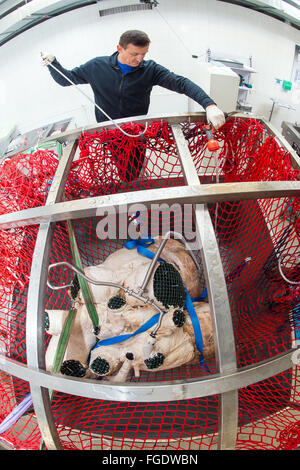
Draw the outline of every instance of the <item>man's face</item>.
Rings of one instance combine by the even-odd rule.
[[[122,63],[133,67],[137,67],[143,59],[148,51],[149,47],[149,45],[143,47],[139,47],[134,45],[130,43],[126,48],[121,47],[123,46],[118,45],[117,47],[118,53],[119,51],[118,60]]]

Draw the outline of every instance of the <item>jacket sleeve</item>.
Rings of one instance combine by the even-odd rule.
[[[203,89],[187,78],[176,74],[170,71],[166,68],[158,64],[155,64],[154,71],[154,81],[153,85],[158,85],[181,94],[184,94],[200,104],[204,109],[208,106],[215,103],[206,93]]]
[[[89,84],[88,77],[87,69],[88,67],[88,63],[75,68],[71,70],[68,70],[62,67],[60,63],[55,59],[52,63],[54,67],[60,71],[67,77],[75,84]],[[72,84],[48,64],[48,69],[52,77],[59,85],[64,86],[69,86]]]

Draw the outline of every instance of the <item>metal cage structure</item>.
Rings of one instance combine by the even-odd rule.
[[[207,150],[207,140],[203,129],[205,113],[144,118],[117,121],[121,128],[133,133],[145,132],[143,172],[128,178],[125,169],[116,185],[116,175],[121,173],[123,161],[112,161],[111,133],[116,127],[106,123],[88,128],[68,131],[54,137],[64,148],[60,160],[46,150],[5,158],[0,167],[1,292],[0,313],[0,397],[2,422],[29,393],[33,404],[0,435],[0,442],[13,449],[40,449],[42,444],[48,450],[76,449],[85,450],[129,450],[276,449],[297,448],[300,444],[299,306],[300,158],[284,138],[264,119],[241,114],[231,118],[216,134],[221,149],[213,154]],[[177,203],[184,210],[190,209],[196,239],[193,251],[201,266],[214,332],[215,360],[209,364],[209,372],[198,366],[181,368],[160,373],[149,372],[121,383],[74,377],[46,371],[45,356],[48,341],[44,321],[44,311],[51,306],[67,308],[65,294],[52,292],[47,285],[49,264],[69,260],[71,255],[65,228],[67,222],[72,221],[84,265],[101,263],[108,254],[123,246],[124,240],[100,241],[94,233],[100,213],[114,209],[120,218],[126,209],[141,204],[150,212],[154,204],[169,207]],[[133,139],[118,134],[114,144],[125,149]],[[181,225],[174,216],[170,229],[180,231]],[[22,185],[22,201],[17,200]]]

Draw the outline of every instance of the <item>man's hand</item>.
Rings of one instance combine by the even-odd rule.
[[[206,109],[206,111],[207,121],[211,123],[212,125],[216,130],[220,128],[225,122],[225,117],[223,112],[215,105],[209,105]]]
[[[44,66],[46,66],[50,64],[55,60],[55,56],[54,56],[50,54],[45,54],[41,52],[42,64]]]

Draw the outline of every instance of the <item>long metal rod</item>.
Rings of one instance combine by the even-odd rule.
[[[206,205],[200,204],[195,210],[196,225],[208,295],[211,314],[214,330],[214,339],[216,358],[220,374],[236,371],[237,367],[235,344],[230,307],[224,273],[221,259],[215,234],[209,213]],[[218,438],[218,448],[222,450],[235,448],[238,425],[238,395],[237,391],[232,391],[220,395],[219,400],[220,413]],[[179,158],[181,162],[187,184],[196,185],[201,186],[195,166],[186,141],[182,131],[178,125],[173,125],[172,129],[175,139]]]
[[[219,370],[222,375],[236,371],[237,367],[235,344],[230,306],[228,296],[225,278],[220,255],[214,230],[208,210],[206,206],[197,208],[195,213],[199,235],[202,244],[201,251],[204,271],[207,287],[209,303],[213,314],[212,316],[215,340],[216,357]],[[218,445],[221,450],[230,449],[234,449],[236,441],[238,424],[238,392],[235,390],[220,396],[219,434],[218,435],[219,441]]]
[[[169,114],[164,114],[148,116],[144,115],[133,118],[124,118],[115,120],[119,125],[124,124],[133,123],[145,125],[150,122],[157,121],[164,122],[168,122],[170,125],[173,124],[187,123],[206,122],[206,112],[195,112],[193,113],[187,113],[181,114],[175,113],[171,115]],[[78,138],[82,132],[92,133],[101,131],[103,129],[111,129],[116,127],[108,121],[106,121],[99,124],[69,130],[56,136],[55,139],[62,143]],[[234,115],[233,117],[245,119],[243,120],[253,119],[253,116],[249,116],[248,114],[239,113]],[[52,141],[53,137],[49,137],[40,141],[43,142]]]
[[[201,379],[190,379],[159,382],[127,383],[114,383],[104,380],[100,382],[92,379],[69,377],[48,372],[43,369],[31,368],[24,364],[0,354],[0,369],[7,373],[33,383],[38,386],[47,389],[53,389],[59,392],[94,399],[114,401],[143,402],[155,402],[181,400],[211,396],[241,389],[267,379],[288,370],[293,367],[292,356],[298,349],[294,349],[289,352],[276,356],[252,366],[241,368],[234,372],[213,374]]]
[[[174,235],[176,238],[178,240],[184,244],[186,249],[189,250],[189,248],[188,244],[182,234],[181,234],[177,232],[169,231],[163,237],[163,239],[154,255],[154,256],[150,264],[143,281],[141,287],[139,287],[139,293],[142,294],[146,289],[148,283],[153,273],[156,264],[169,238],[171,238],[171,235]],[[190,251],[190,255],[193,259],[199,273],[199,275],[201,274],[199,265],[198,264],[197,260],[192,251]]]
[[[114,208],[118,213],[125,212],[131,204],[142,203],[147,207],[153,204],[167,203],[168,204],[178,203],[179,197],[182,204],[205,204],[228,201],[237,201],[261,199],[267,199],[283,197],[296,197],[300,195],[300,182],[296,181],[282,181],[278,182],[258,182],[236,183],[226,183],[197,185],[151,189],[131,192],[108,195],[62,202],[51,205],[37,207],[0,215],[0,228],[5,229],[21,226],[33,225],[49,221],[62,221],[86,217],[91,217],[96,216],[98,210],[104,211],[109,210]]]
[[[34,369],[45,369],[44,326],[43,314],[45,309],[45,302],[49,260],[53,236],[54,224],[50,222],[40,224],[33,255],[28,293],[26,323],[26,339],[27,361],[28,366]],[[30,385],[32,400],[39,427],[44,441],[49,450],[59,450],[63,448],[58,435],[51,409],[49,390],[36,384],[35,382],[30,381]],[[47,197],[46,206],[55,205],[60,199],[62,195],[69,168],[76,151],[77,141],[66,148],[60,161]]]
[[[193,113],[187,113],[181,114],[175,113],[171,115],[169,114],[164,114],[148,116],[144,115],[133,118],[123,118],[115,120],[116,123],[120,125],[132,123],[140,124],[146,126],[147,123],[153,121],[168,122],[169,124],[192,123],[202,122],[206,121],[206,112],[195,112]],[[90,133],[99,132],[104,129],[111,129],[115,127],[110,121],[106,121],[99,124],[90,125],[68,130],[55,136],[55,141],[66,144],[75,140],[84,132]],[[244,120],[253,119],[254,117],[247,114],[240,113],[233,116],[236,118],[241,118]],[[49,141],[53,142],[53,135],[41,140],[40,143],[45,143]],[[11,152],[6,155],[12,157],[17,152]],[[262,117],[257,117],[257,121],[263,121]]]

